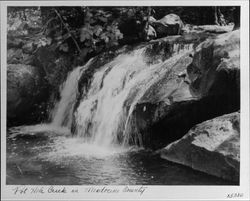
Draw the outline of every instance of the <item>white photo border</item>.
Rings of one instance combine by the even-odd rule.
[[[169,1],[112,1],[98,0],[100,1],[4,1],[0,2],[1,8],[1,81],[1,200],[249,200],[249,184],[250,180],[249,175],[249,87],[249,0],[229,0],[215,1],[215,0]],[[7,69],[7,21],[7,6],[241,6],[240,45],[241,87],[241,116],[240,121],[241,135],[240,150],[241,154],[240,163],[240,185],[236,186],[186,186],[158,185],[156,186],[146,185],[146,190],[142,195],[138,194],[128,193],[109,194],[87,193],[84,189],[91,186],[56,186],[57,188],[64,187],[68,189],[78,189],[79,193],[75,194],[69,193],[63,194],[31,194],[15,195],[12,190],[19,185],[6,185],[6,113]],[[241,197],[228,198],[228,194],[241,193]],[[111,188],[116,188],[122,190],[125,186],[108,186]],[[30,188],[35,186],[25,185],[20,186]],[[46,188],[49,186],[44,186],[36,185],[36,187],[42,187]]]

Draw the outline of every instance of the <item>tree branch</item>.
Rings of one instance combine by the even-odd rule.
[[[79,52],[80,54],[81,52],[81,50],[77,42],[71,33],[69,28],[68,27],[64,22],[59,12],[55,9],[54,10],[55,12],[59,18],[66,29],[70,35],[70,36],[75,44]]]

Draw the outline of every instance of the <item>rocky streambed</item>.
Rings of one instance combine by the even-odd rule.
[[[240,153],[240,111],[240,30],[220,34],[207,32],[203,30],[184,34],[180,36],[172,36],[147,42],[134,47],[126,47],[116,52],[109,52],[94,58],[88,65],[76,72],[80,72],[76,91],[76,98],[64,108],[74,108],[72,117],[64,117],[73,121],[69,129],[75,137],[87,139],[95,143],[104,142],[115,144],[120,146],[127,145],[135,145],[159,152],[162,158],[233,182],[239,182]],[[46,94],[46,88],[41,82],[42,72],[34,70],[33,66],[13,64],[8,66],[8,90],[7,94],[8,104],[8,119],[16,119],[20,122],[23,113],[36,110],[35,106]],[[65,101],[61,94],[61,102]],[[46,66],[50,66],[49,62]]]

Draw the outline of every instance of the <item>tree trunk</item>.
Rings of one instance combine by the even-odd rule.
[[[218,7],[218,11],[219,23],[221,26],[226,26],[226,21],[223,14],[222,13],[220,9],[220,7]]]
[[[214,7],[214,11],[215,23],[217,25],[219,25],[218,18],[218,16],[217,7]]]

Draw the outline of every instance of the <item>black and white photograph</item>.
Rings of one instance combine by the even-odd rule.
[[[128,195],[130,199],[148,198],[157,200],[159,195],[150,193],[150,188],[169,189],[200,187],[217,190],[223,187],[224,199],[242,200],[249,199],[249,62],[249,49],[243,52],[243,47],[249,46],[245,28],[245,16],[249,15],[240,3],[204,5],[173,3],[169,4],[165,1],[158,5],[149,1],[145,4],[107,4],[103,1],[92,3],[65,3],[33,2],[1,4],[1,40],[1,130],[2,156],[1,167],[2,183],[6,188],[11,187],[6,198],[24,199],[26,195],[35,196],[54,194],[62,196],[70,190],[76,194],[80,192],[97,197],[79,197],[78,199],[99,199],[114,195],[119,199],[119,193]],[[203,199],[215,197],[210,194],[207,198],[204,194]],[[180,195],[175,198],[186,199]],[[166,195],[161,200],[170,198]],[[178,194],[178,190],[171,192]]]

